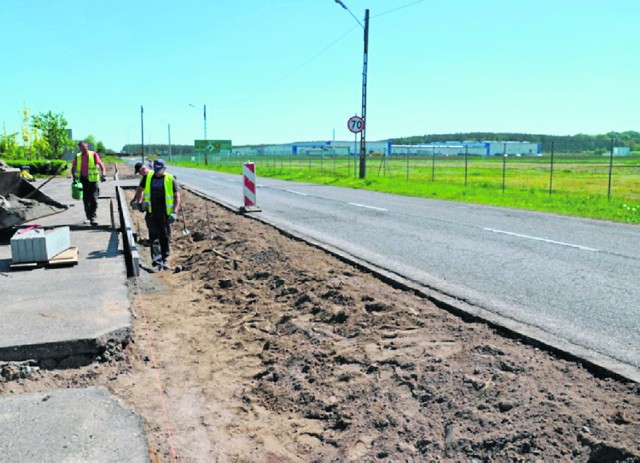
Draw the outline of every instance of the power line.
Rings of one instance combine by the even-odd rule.
[[[376,15],[373,17],[378,17],[393,13],[397,11],[414,5],[422,2],[426,0],[417,0],[412,2],[411,2],[402,6],[400,6],[382,13]]]
[[[354,26],[336,39],[307,60],[270,84],[255,92],[247,95],[235,101],[225,105],[219,106],[219,109],[231,107],[244,102],[251,98],[261,94],[272,88],[292,75],[296,73],[313,61],[344,38],[354,30],[357,26]],[[425,1],[426,0],[417,0],[376,15],[372,17],[378,17],[387,15]],[[361,27],[364,27],[360,20],[357,18],[341,0],[333,0],[350,13]]]
[[[217,108],[227,108],[243,102],[251,98],[261,94],[270,89],[289,77],[294,74],[313,61],[344,38],[354,30],[357,26],[354,26],[348,30],[332,42],[326,46],[306,61],[263,88],[236,101],[225,105],[220,106]]]

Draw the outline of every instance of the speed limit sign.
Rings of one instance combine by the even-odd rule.
[[[364,120],[362,117],[356,116],[352,116],[348,121],[348,129],[353,133],[359,133],[363,131],[364,129]]]

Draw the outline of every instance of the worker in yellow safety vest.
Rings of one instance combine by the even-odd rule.
[[[136,190],[135,201],[146,214],[145,220],[149,231],[149,238],[151,245],[151,254],[153,271],[157,271],[171,269],[168,260],[170,253],[171,225],[176,221],[181,205],[179,186],[174,176],[166,172],[166,163],[161,159],[156,159],[153,164],[153,171],[143,176]]]
[[[96,218],[97,214],[99,191],[99,182],[104,182],[106,179],[106,169],[97,152],[90,151],[87,141],[81,141],[77,144],[80,150],[73,159],[71,171],[74,183],[79,178],[83,188],[83,201],[86,218],[86,223],[90,223],[93,226],[97,225]]]

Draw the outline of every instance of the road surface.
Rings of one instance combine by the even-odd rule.
[[[513,322],[533,336],[583,357],[612,362],[624,370],[629,366],[633,378],[640,372],[640,226],[510,209],[419,198],[404,197],[367,191],[258,178],[257,203],[261,209],[260,216],[284,228],[327,244],[344,252],[486,311],[509,324]],[[180,181],[236,207],[243,205],[242,176],[172,167]]]

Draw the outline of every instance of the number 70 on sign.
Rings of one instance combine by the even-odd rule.
[[[353,116],[348,119],[348,129],[353,133],[359,133],[363,131],[365,123],[363,118],[358,116]]]

